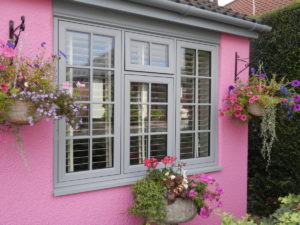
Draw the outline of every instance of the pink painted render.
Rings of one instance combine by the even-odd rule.
[[[9,134],[4,134],[4,139],[0,146],[0,225],[132,225],[139,224],[139,220],[128,214],[127,209],[132,203],[132,197],[128,186],[57,197],[53,196],[53,153],[54,149],[53,138],[53,124],[44,120],[33,127],[25,126],[21,128],[20,134],[24,141],[24,146],[29,165],[25,168],[22,160],[19,156],[13,136]],[[209,174],[218,181],[225,191],[222,198],[224,205],[223,210],[241,216],[246,213],[247,179],[247,125],[237,124],[227,118],[219,118],[219,164],[223,167],[222,171]],[[17,25],[22,15],[26,16],[26,32],[22,34],[27,40],[23,40],[23,46],[29,54],[37,49],[41,42],[46,42],[48,50],[53,48],[53,16],[51,0],[2,0],[0,6],[1,11],[0,30],[0,39],[8,39],[8,22],[11,18]],[[249,39],[230,35],[222,34],[219,52],[219,105],[229,85],[234,81],[234,55],[237,50],[241,57],[249,57]],[[216,225],[221,223],[214,215],[211,219],[202,219],[198,217],[185,225]]]

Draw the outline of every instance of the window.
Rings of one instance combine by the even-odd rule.
[[[127,48],[125,53],[126,55],[125,59],[126,63],[126,69],[134,71],[154,72],[161,73],[174,73],[174,41],[171,39],[169,39],[153,36],[138,34],[126,32],[126,41],[125,48]]]
[[[217,74],[217,48],[214,46],[143,34],[137,34],[116,29],[59,21],[58,44],[58,49],[66,53],[67,57],[59,61],[59,84],[68,81],[75,87],[78,81],[85,84],[76,100],[87,107],[81,115],[84,124],[78,129],[74,129],[66,124],[63,120],[58,123],[56,137],[57,141],[55,181],[55,194],[60,195],[130,184],[143,175],[146,169],[143,165],[143,159],[151,157],[161,159],[167,155],[176,155],[179,159],[188,163],[188,171],[195,172],[217,169],[217,144],[217,94],[216,90]],[[122,66],[122,56],[126,57]],[[173,49],[176,42],[177,50]]]

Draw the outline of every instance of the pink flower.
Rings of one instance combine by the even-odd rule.
[[[251,103],[252,103],[258,99],[259,97],[260,96],[256,95],[254,96],[251,98],[250,98],[248,102]]]
[[[202,207],[200,210],[200,216],[203,218],[208,218],[210,216],[211,210],[207,207]]]
[[[288,99],[284,98],[281,98],[279,99],[283,102],[288,102]]]
[[[204,199],[208,199],[208,200],[212,201],[216,198],[215,197],[213,194],[209,193],[205,193],[203,196]]]
[[[247,96],[249,97],[253,95],[253,93],[251,92],[247,92],[246,95]]]
[[[9,47],[6,45],[1,48],[0,49],[0,54],[3,54],[3,56],[8,58],[9,57],[13,57],[17,56],[17,50]]]
[[[173,157],[169,156],[165,156],[161,161],[162,163],[166,165],[169,164],[173,164],[174,162],[175,160],[176,162],[176,156]]]
[[[243,109],[243,107],[239,105],[235,105],[234,108],[236,111],[242,111]]]
[[[221,111],[219,115],[221,116],[219,117],[224,117],[225,115],[225,113]]]
[[[240,111],[236,111],[234,114],[235,117],[237,118],[241,117],[242,113]]]
[[[207,174],[201,173],[199,176],[198,180],[201,182],[203,182],[209,184],[213,184],[214,180],[212,177],[205,175]]]
[[[241,115],[240,118],[242,121],[246,121],[247,120],[247,116],[245,115]]]
[[[256,88],[260,93],[263,89],[261,86],[257,85]]]
[[[63,83],[62,86],[63,89],[68,90],[71,88],[70,82],[67,81]]]
[[[198,194],[194,189],[191,189],[188,194],[189,197],[193,198],[199,195]]]
[[[6,65],[0,65],[0,70],[4,70],[8,67]]]
[[[77,87],[80,88],[84,88],[85,86],[85,84],[81,83],[78,81],[76,84]]]
[[[257,100],[259,97],[259,95],[255,95],[254,97],[253,95],[254,100]]]
[[[229,111],[231,108],[230,106],[226,106],[224,109],[225,112]]]
[[[222,188],[218,187],[217,187],[215,191],[216,194],[223,194],[224,192],[224,190]]]
[[[1,87],[1,88],[4,93],[8,93],[8,87],[5,82],[3,82],[0,87]]]
[[[237,96],[241,93],[239,92],[234,92],[233,94],[236,96]]]
[[[152,168],[155,169],[158,165],[159,163],[156,158],[150,158],[152,159],[145,158],[144,160],[144,164],[148,169]]]
[[[223,207],[223,204],[220,200],[217,205],[218,208]]]

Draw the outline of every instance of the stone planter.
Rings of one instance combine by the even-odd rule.
[[[197,212],[196,206],[192,200],[190,199],[185,199],[177,198],[174,203],[170,204],[167,203],[167,199],[165,202],[166,212],[166,216],[164,222],[165,224],[172,225],[183,223],[191,220],[196,216]]]
[[[31,106],[32,108],[32,103],[19,101],[14,102],[16,103],[10,105],[7,107],[9,111],[9,112],[4,114],[4,117],[6,121],[16,125],[28,125],[28,119]],[[35,123],[41,120],[41,117],[36,115],[33,118]]]
[[[253,104],[249,104],[247,107],[248,112],[252,115],[254,116],[261,117],[263,114],[263,107],[260,105],[256,103],[251,103]]]

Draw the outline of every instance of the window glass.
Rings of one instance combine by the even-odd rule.
[[[151,66],[164,67],[168,67],[169,65],[169,49],[168,45],[152,43],[151,48]]]
[[[135,40],[131,40],[130,47],[131,64],[146,65],[150,65],[150,43],[148,42],[139,41]]]

